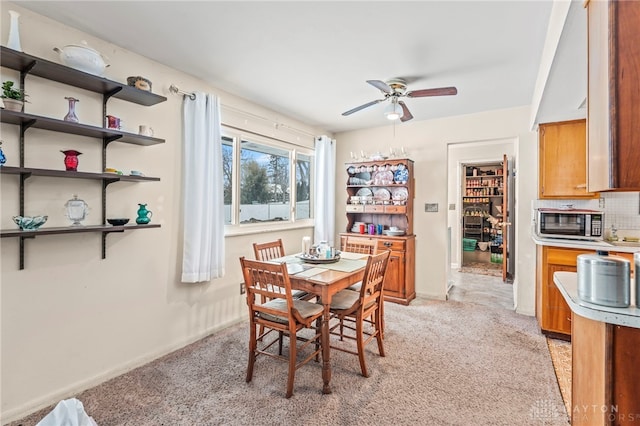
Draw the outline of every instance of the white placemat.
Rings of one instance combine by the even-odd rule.
[[[348,252],[343,251],[340,253],[340,257],[344,259],[366,259],[367,255],[367,254]]]

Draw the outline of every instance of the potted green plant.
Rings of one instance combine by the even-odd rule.
[[[23,105],[26,100],[26,94],[23,90],[14,88],[14,81],[5,81],[2,85],[2,95],[0,95],[6,109],[14,111],[22,111]]]

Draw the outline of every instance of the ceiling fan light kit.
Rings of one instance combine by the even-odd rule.
[[[401,106],[397,103],[393,102],[393,103],[387,106],[384,111],[384,114],[388,120],[396,120],[401,118],[404,114],[404,112]]]
[[[384,82],[380,80],[367,80],[368,83],[381,91],[384,95],[384,99],[374,100],[342,113],[343,116],[347,116],[361,110],[384,101],[391,100],[391,104],[386,107],[384,111],[385,117],[390,120],[395,120],[399,118],[402,122],[410,120],[413,116],[404,102],[398,99],[405,96],[411,98],[437,96],[456,95],[458,90],[454,87],[448,87],[407,91],[407,85],[405,80],[401,78],[395,78]]]

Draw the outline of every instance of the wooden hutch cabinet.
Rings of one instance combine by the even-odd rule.
[[[386,160],[349,163],[345,165],[347,175],[345,209],[347,217],[347,228],[344,233],[340,233],[341,241],[351,235],[355,235],[377,241],[378,250],[391,250],[390,258],[384,286],[385,292],[385,300],[408,305],[416,296],[415,289],[415,237],[413,233],[414,163],[409,159],[386,159]],[[393,231],[389,227],[397,227],[399,231]]]

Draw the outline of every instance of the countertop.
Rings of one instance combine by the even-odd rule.
[[[576,240],[557,238],[541,238],[532,233],[532,238],[536,245],[559,247],[567,248],[591,250],[602,250],[614,252],[618,252],[633,253],[640,252],[640,243],[630,243],[618,242],[619,245],[612,244],[604,241],[592,241]]]
[[[636,328],[640,328],[640,309],[633,304],[627,308],[617,308],[597,305],[582,301],[578,298],[577,285],[577,273],[573,272],[554,272],[554,282],[572,311],[573,312],[585,318],[612,324]],[[632,288],[632,295],[631,300],[634,301],[633,293],[635,293]],[[635,286],[632,279],[631,287]]]

